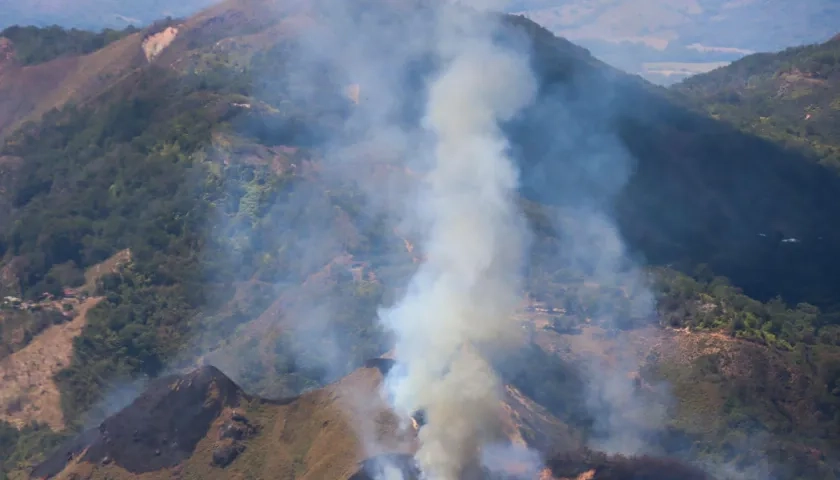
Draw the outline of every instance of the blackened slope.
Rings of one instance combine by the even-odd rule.
[[[99,463],[106,459],[132,473],[143,473],[171,467],[190,457],[197,443],[205,437],[212,423],[226,407],[236,406],[244,395],[234,383],[215,367],[207,366],[182,376],[169,376],[154,381],[145,392],[130,405],[105,421],[96,429],[89,430],[56,453],[32,472],[34,477],[50,477],[58,474],[72,457],[84,451],[82,462]]]
[[[555,453],[548,458],[546,465],[555,477],[562,478],[575,478],[586,472],[594,471],[591,477],[584,477],[594,480],[714,480],[712,476],[697,468],[673,459],[643,456],[637,457],[611,456],[598,452],[583,450],[584,451]]]
[[[91,445],[99,439],[99,432],[95,429],[90,429],[66,442],[51,455],[33,469],[30,476],[31,478],[44,479],[54,477],[64,470],[67,464],[83,452]]]

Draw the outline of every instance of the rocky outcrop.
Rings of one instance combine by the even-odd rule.
[[[213,465],[217,467],[224,468],[231,464],[239,455],[246,448],[241,444],[231,441],[219,445],[217,445],[213,452],[212,457]]]

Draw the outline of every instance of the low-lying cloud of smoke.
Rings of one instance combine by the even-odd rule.
[[[580,73],[565,84],[555,85],[540,96],[539,104],[530,109],[522,123],[514,127],[521,163],[528,165],[522,187],[532,199],[557,207],[558,216],[548,218],[557,234],[556,254],[537,253],[541,268],[548,272],[559,270],[573,273],[572,285],[589,296],[586,315],[589,321],[603,329],[608,336],[601,343],[605,351],[580,357],[586,381],[586,405],[594,422],[590,443],[592,447],[613,453],[630,454],[650,453],[657,450],[651,441],[652,433],[662,428],[672,398],[663,385],[641,385],[639,358],[623,332],[627,325],[652,322],[656,317],[655,299],[641,261],[628,250],[616,220],[616,202],[634,169],[636,161],[626,148],[619,134],[617,117],[622,99],[615,95],[615,85],[595,72]]]
[[[499,27],[496,16],[482,14],[486,2],[429,3],[401,17],[400,6],[381,9],[374,3],[351,4],[312,2],[314,25],[303,33],[288,66],[287,94],[305,104],[318,103],[318,85],[325,83],[355,88],[356,103],[343,120],[342,132],[319,146],[322,177],[328,182],[351,183],[364,196],[367,212],[385,216],[390,227],[416,242],[424,260],[396,304],[382,311],[381,322],[394,336],[397,365],[386,386],[397,410],[406,416],[422,408],[429,422],[420,431],[423,447],[417,457],[427,471],[454,478],[469,462],[477,463],[480,447],[498,435],[499,381],[487,358],[520,331],[511,319],[522,293],[522,267],[530,238],[515,201],[520,189],[519,170],[510,156],[505,130],[534,99],[538,89],[526,50],[496,43]],[[588,281],[621,286],[633,292],[631,308],[637,316],[652,312],[652,297],[629,257],[607,207],[626,181],[632,163],[611,126],[609,94],[583,109],[560,92],[542,99],[547,105],[527,112],[540,138],[522,149],[529,172],[524,186],[572,206],[572,228],[561,231],[562,261],[583,272]],[[621,453],[644,451],[643,425],[651,425],[644,400],[637,396],[634,383],[622,369],[591,364],[590,403],[596,422],[597,445]],[[291,330],[327,369],[340,373],[348,364],[347,349],[338,348],[330,318],[343,307],[326,296],[311,305],[298,301],[296,317],[319,328]],[[317,209],[279,228],[297,230],[307,258],[325,266],[342,249],[329,240],[337,233],[321,222],[330,215],[329,209]],[[541,175],[541,163],[552,165]]]
[[[510,480],[535,480],[543,470],[543,462],[539,453],[522,445],[500,443],[502,444],[489,444],[483,448],[481,461],[484,468],[491,473],[500,473]]]
[[[500,383],[486,355],[516,336],[516,327],[510,318],[520,297],[522,264],[529,238],[515,203],[519,176],[507,152],[508,146],[498,123],[507,121],[532,100],[537,88],[525,54],[493,45],[494,24],[489,18],[458,6],[442,5],[420,12],[418,19],[390,23],[378,13],[347,5],[325,13],[323,26],[303,40],[307,52],[324,52],[362,92],[360,105],[346,123],[347,138],[335,141],[325,160],[331,173],[353,179],[367,195],[370,208],[383,211],[399,229],[418,239],[425,259],[396,306],[382,312],[382,323],[395,335],[395,353],[398,364],[387,385],[396,410],[406,416],[423,409],[428,423],[420,430],[421,447],[416,458],[431,478],[457,479],[465,468],[480,464],[479,452],[484,443],[500,436],[499,419]],[[418,170],[419,179],[402,191],[387,188],[391,178],[381,182],[361,176],[359,167],[378,154],[403,176],[406,169]],[[417,64],[436,65],[440,71],[428,84],[408,77]],[[423,125],[415,122],[423,114]]]
[[[615,336],[615,349],[607,354],[614,357],[612,361],[600,362],[595,359],[586,359],[584,369],[589,380],[587,387],[587,402],[595,420],[593,446],[610,453],[639,454],[651,452],[650,433],[659,429],[664,423],[668,398],[667,392],[657,385],[649,386],[646,392],[641,391],[640,364],[631,348],[623,338],[621,323],[639,319],[648,319],[655,315],[654,298],[639,267],[632,262],[626,251],[616,225],[604,212],[585,210],[586,214],[575,223],[575,230],[567,236],[563,245],[575,258],[578,268],[586,273],[585,281],[593,284],[619,288],[627,299],[626,308],[616,311],[605,311],[597,306],[593,313],[607,330],[619,330]]]
[[[341,128],[317,147],[321,186],[344,188],[350,183],[363,197],[368,216],[384,215],[388,228],[411,239],[424,260],[407,285],[386,285],[402,293],[395,305],[381,311],[381,323],[393,335],[397,363],[386,385],[396,411],[406,416],[423,409],[428,423],[421,428],[418,460],[429,475],[456,479],[463,469],[480,463],[480,448],[499,437],[500,382],[490,362],[520,331],[512,317],[522,296],[522,269],[531,239],[516,202],[522,182],[505,133],[537,95],[538,87],[526,50],[498,43],[499,18],[482,13],[486,2],[428,3],[413,11],[407,6],[382,7],[375,2],[313,2],[308,6],[315,21],[298,39],[283,73],[285,94],[302,105],[329,104],[333,87],[352,87],[355,105],[341,118]],[[527,115],[537,139],[520,136],[521,162],[529,170],[523,186],[572,207],[571,220],[559,239],[564,261],[584,273],[587,281],[624,287],[631,295],[633,316],[653,312],[651,295],[626,252],[608,207],[627,179],[632,163],[612,128],[608,94],[584,108],[562,94],[543,94],[544,105],[530,108]],[[296,256],[289,256],[285,295],[309,300],[283,303],[284,330],[299,340],[291,353],[329,372],[325,380],[347,372],[351,354],[332,320],[346,305],[325,290],[308,297],[295,294],[316,272],[345,268],[332,261],[348,250],[333,222],[334,207],[303,181],[276,208],[292,211],[282,224],[259,227],[276,229],[279,236],[294,232]],[[644,425],[651,425],[645,404],[624,369],[591,364],[590,403],[596,422],[597,445],[623,454],[644,451]]]
[[[302,37],[291,69],[304,80],[291,94],[312,99],[309,81],[322,64],[330,65],[338,83],[358,86],[358,104],[345,120],[341,138],[328,138],[323,160],[325,177],[353,183],[365,194],[368,211],[383,213],[396,228],[416,241],[424,259],[396,305],[381,312],[382,324],[393,334],[397,366],[386,385],[396,411],[406,416],[423,409],[427,423],[421,429],[418,462],[431,478],[457,479],[465,468],[479,466],[482,445],[499,439],[501,386],[489,358],[517,335],[518,328],[511,318],[521,297],[523,263],[529,239],[525,223],[517,207],[518,173],[500,124],[510,120],[535,97],[537,87],[526,53],[497,45],[492,38],[498,27],[494,18],[474,9],[486,1],[455,4],[431,3],[400,17],[400,5],[389,15],[381,5],[315,4],[316,25]],[[386,166],[372,179],[371,166]],[[428,71],[437,73],[427,80]]]
[[[139,396],[147,386],[150,380],[148,377],[145,376],[133,379],[120,379],[112,382],[106,394],[87,411],[82,421],[82,425],[84,429],[93,428],[112,415],[118,412],[127,406]]]
[[[435,136],[434,160],[415,208],[420,211],[429,229],[421,245],[427,257],[409,286],[409,292],[396,306],[382,314],[383,321],[396,335],[395,352],[403,373],[389,384],[397,410],[407,413],[423,409],[428,423],[419,432],[421,446],[416,456],[421,467],[432,479],[457,480],[466,468],[477,463],[482,446],[500,435],[499,415],[500,383],[485,354],[516,335],[516,325],[511,319],[520,297],[522,264],[527,243],[523,221],[515,202],[518,185],[516,167],[506,153],[507,143],[498,123],[508,120],[532,100],[537,86],[526,59],[518,52],[508,51],[494,45],[484,29],[475,29],[455,11],[441,11],[439,51],[444,63],[443,72],[431,83],[425,123]]]

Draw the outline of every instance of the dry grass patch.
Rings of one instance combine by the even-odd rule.
[[[69,364],[73,354],[73,339],[79,335],[86,322],[86,313],[102,299],[94,297],[87,299],[79,305],[76,316],[70,322],[50,327],[31,341],[26,347],[0,361],[0,419],[19,427],[33,421],[44,422],[56,431],[63,429],[65,422],[61,408],[59,390],[54,381],[54,376]]]

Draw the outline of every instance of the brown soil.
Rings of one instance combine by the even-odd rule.
[[[60,403],[60,393],[54,381],[55,374],[68,365],[72,357],[73,339],[80,334],[86,322],[86,313],[99,302],[102,298],[89,298],[78,306],[76,315],[71,322],[50,327],[21,350],[0,361],[0,377],[2,384],[0,391],[0,419],[20,427],[32,421],[44,422],[56,431],[64,428],[64,419]]]
[[[62,369],[69,365],[73,352],[73,341],[81,332],[85,325],[88,311],[101,301],[102,297],[91,297],[82,301],[62,298],[50,301],[43,301],[38,304],[41,308],[62,311],[64,304],[72,304],[75,314],[70,322],[51,326],[35,337],[23,348],[0,361],[0,418],[20,428],[25,424],[34,421],[46,423],[54,430],[61,430],[65,424],[60,404],[60,393],[53,377]],[[96,281],[107,273],[113,273],[131,261],[131,253],[127,249],[117,253],[105,261],[90,268],[85,272],[86,284],[80,289],[90,293],[94,292]]]

